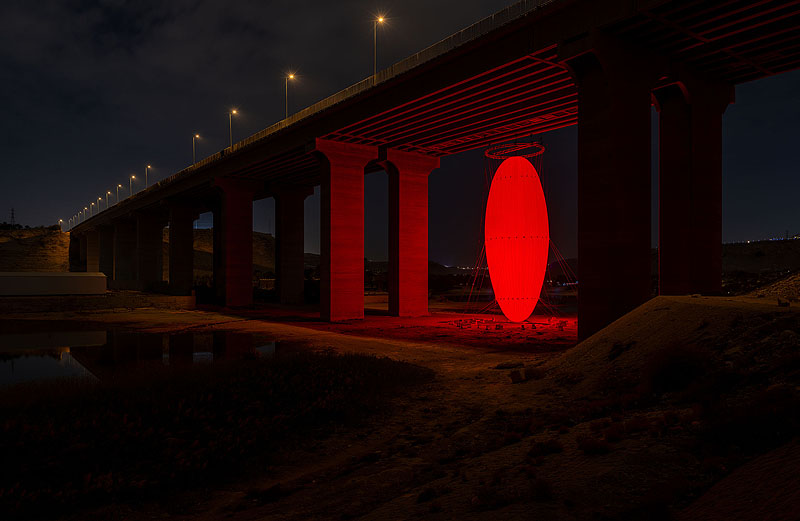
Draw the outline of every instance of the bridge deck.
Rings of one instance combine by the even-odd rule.
[[[273,183],[318,184],[318,161],[307,153],[308,144],[318,137],[350,143],[376,145],[441,157],[503,141],[576,124],[578,114],[577,90],[567,68],[558,61],[558,44],[576,40],[598,29],[719,81],[736,84],[800,67],[800,0],[709,0],[689,1],[667,0],[616,1],[574,0],[525,0],[499,12],[398,63],[275,124],[187,168],[83,222],[77,228],[90,228],[145,207],[154,207],[167,197],[201,198],[213,177],[222,175],[251,178]]]

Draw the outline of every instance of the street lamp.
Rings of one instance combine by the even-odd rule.
[[[118,184],[116,190],[116,200],[115,204],[119,203],[119,189],[123,187],[122,186],[121,184]]]
[[[63,233],[63,221],[64,220],[60,219],[58,221],[60,227]]]
[[[295,74],[293,73],[289,73],[285,78],[285,119],[288,118],[288,84],[289,80],[294,80],[295,78]]]
[[[229,113],[229,124],[230,144],[231,148],[233,144],[232,139],[232,115],[234,115],[238,114],[237,110],[236,109],[232,109]]]
[[[131,175],[129,179],[129,197],[132,196],[133,192],[132,191],[132,182],[135,178],[135,175]]]
[[[374,39],[373,74],[373,85],[375,81],[374,77],[377,72],[377,28],[378,24],[382,25],[385,21],[385,17],[383,15],[379,15],[374,21]]]
[[[97,198],[97,202],[98,214],[100,210],[100,204],[102,200],[102,198],[100,197]]]
[[[108,197],[110,194],[111,196],[111,192],[109,191],[107,191],[106,196],[107,210],[109,206]]]
[[[93,202],[91,203],[90,204],[90,217],[94,216],[93,215],[93,211],[95,203]]]
[[[148,171],[152,168],[151,165],[147,165],[145,168],[145,186],[147,189],[148,185]]]
[[[194,134],[192,138],[193,154],[193,164],[197,163],[196,162],[196,140],[200,138],[199,134]]]

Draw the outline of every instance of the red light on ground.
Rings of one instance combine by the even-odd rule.
[[[510,157],[502,162],[493,179],[488,197],[485,220],[485,247],[488,267],[496,299],[504,315],[512,322],[523,322],[531,315],[538,301],[545,274],[549,245],[549,229],[546,203],[538,172],[528,160],[522,157]]]

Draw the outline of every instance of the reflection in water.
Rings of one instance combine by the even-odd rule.
[[[95,378],[106,380],[154,367],[190,367],[197,364],[210,364],[221,361],[273,357],[280,342],[264,341],[251,334],[225,331],[165,334],[124,331],[96,332],[0,335],[0,385],[4,385],[61,378]]]

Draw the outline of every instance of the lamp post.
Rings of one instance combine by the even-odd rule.
[[[232,116],[238,114],[237,110],[236,109],[232,109],[229,113],[229,127],[230,143],[231,149],[233,144],[232,137]]]
[[[91,203],[90,204],[90,216],[91,218],[94,214],[94,207],[95,203],[93,202]]]
[[[63,233],[63,221],[64,220],[60,219],[58,221],[60,227]]]
[[[121,184],[118,184],[116,190],[116,200],[115,204],[119,203],[119,189],[123,187],[122,186]]]
[[[147,189],[148,185],[148,172],[151,168],[151,165],[146,165],[145,170],[145,186]]]
[[[193,156],[193,164],[197,163],[196,162],[196,143],[195,145],[196,140],[200,138],[199,134],[194,134],[192,138]]]
[[[374,48],[373,65],[373,85],[375,81],[374,77],[377,72],[377,28],[378,24],[383,24],[385,20],[385,16],[379,15],[374,21],[374,45],[373,50]]]
[[[102,199],[103,198],[99,197],[97,199],[97,204],[98,212],[99,214]]]
[[[107,191],[106,196],[106,200],[107,210],[109,206],[108,196],[112,194],[111,193],[110,191]]]
[[[129,197],[131,197],[133,193],[132,190],[132,182],[135,178],[135,175],[131,175],[129,179]]]
[[[288,84],[289,80],[294,80],[295,78],[295,74],[293,73],[289,73],[285,78],[285,119],[288,118]]]

